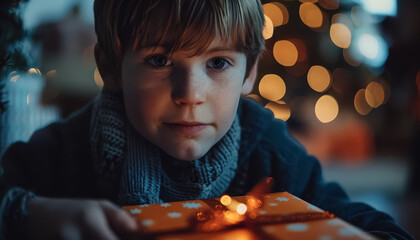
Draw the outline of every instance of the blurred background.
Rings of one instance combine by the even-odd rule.
[[[259,67],[258,81],[250,97],[259,102],[274,113],[275,117],[286,121],[293,136],[321,161],[326,179],[341,183],[354,201],[363,201],[391,215],[417,238],[420,238],[420,231],[417,226],[420,221],[420,53],[420,0],[262,0],[267,24],[263,33],[266,40],[266,49]],[[93,0],[4,0],[1,4],[0,31],[0,54],[8,57],[0,61],[2,93],[0,147],[2,153],[13,141],[28,140],[33,131],[51,122],[67,116],[96,96],[103,84],[94,61],[93,50],[96,39],[93,23]]]

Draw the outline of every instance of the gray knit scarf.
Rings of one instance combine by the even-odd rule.
[[[99,179],[107,179],[111,182],[119,181],[118,196],[117,200],[121,205],[152,204],[164,202],[218,197],[227,189],[236,172],[240,139],[240,127],[238,117],[235,118],[231,127],[222,139],[213,146],[202,158],[192,161],[181,161],[173,158],[145,139],[133,128],[126,117],[124,107],[122,95],[103,91],[94,102],[90,131],[94,170]]]

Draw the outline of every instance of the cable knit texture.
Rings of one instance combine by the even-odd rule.
[[[231,127],[222,139],[213,146],[202,158],[192,161],[181,161],[173,158],[145,139],[131,126],[125,114],[122,95],[103,91],[96,100],[93,108],[91,124],[91,144],[95,171],[99,178],[105,178],[120,182],[118,200],[121,205],[146,204],[151,204],[163,202],[218,197],[227,189],[235,175],[237,167],[241,131],[238,117],[236,116]]]

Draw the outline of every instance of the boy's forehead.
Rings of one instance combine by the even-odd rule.
[[[172,45],[163,43],[162,45],[148,44],[144,47],[138,50],[150,52],[161,51],[168,53],[182,52],[186,54],[191,56],[210,53],[224,51],[235,52],[239,52],[232,40],[225,40],[220,37],[221,36],[217,36],[212,39],[210,43],[206,48],[202,48],[202,46],[186,46],[182,48],[177,49],[174,51],[168,47]]]

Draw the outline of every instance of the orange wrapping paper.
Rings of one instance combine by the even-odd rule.
[[[250,240],[259,239],[253,231],[245,228],[238,228],[210,233],[194,233],[193,229],[190,233],[177,233],[173,234],[159,235],[160,232],[174,232],[188,228],[188,218],[200,210],[208,209],[212,206],[207,205],[206,200],[194,200],[188,201],[165,203],[161,204],[129,206],[123,207],[136,217],[139,225],[145,233],[157,234],[159,240],[188,240],[197,239],[204,240],[208,239],[215,240]],[[311,221],[280,224],[268,224],[260,226],[262,230],[274,239],[288,240],[289,239],[314,239],[318,240],[347,239],[377,239],[372,236],[345,222],[338,218]],[[293,214],[293,213],[324,212],[324,211],[286,192],[272,193],[265,196],[265,202],[258,214],[262,215]],[[245,202],[245,197],[233,197],[236,201]]]

